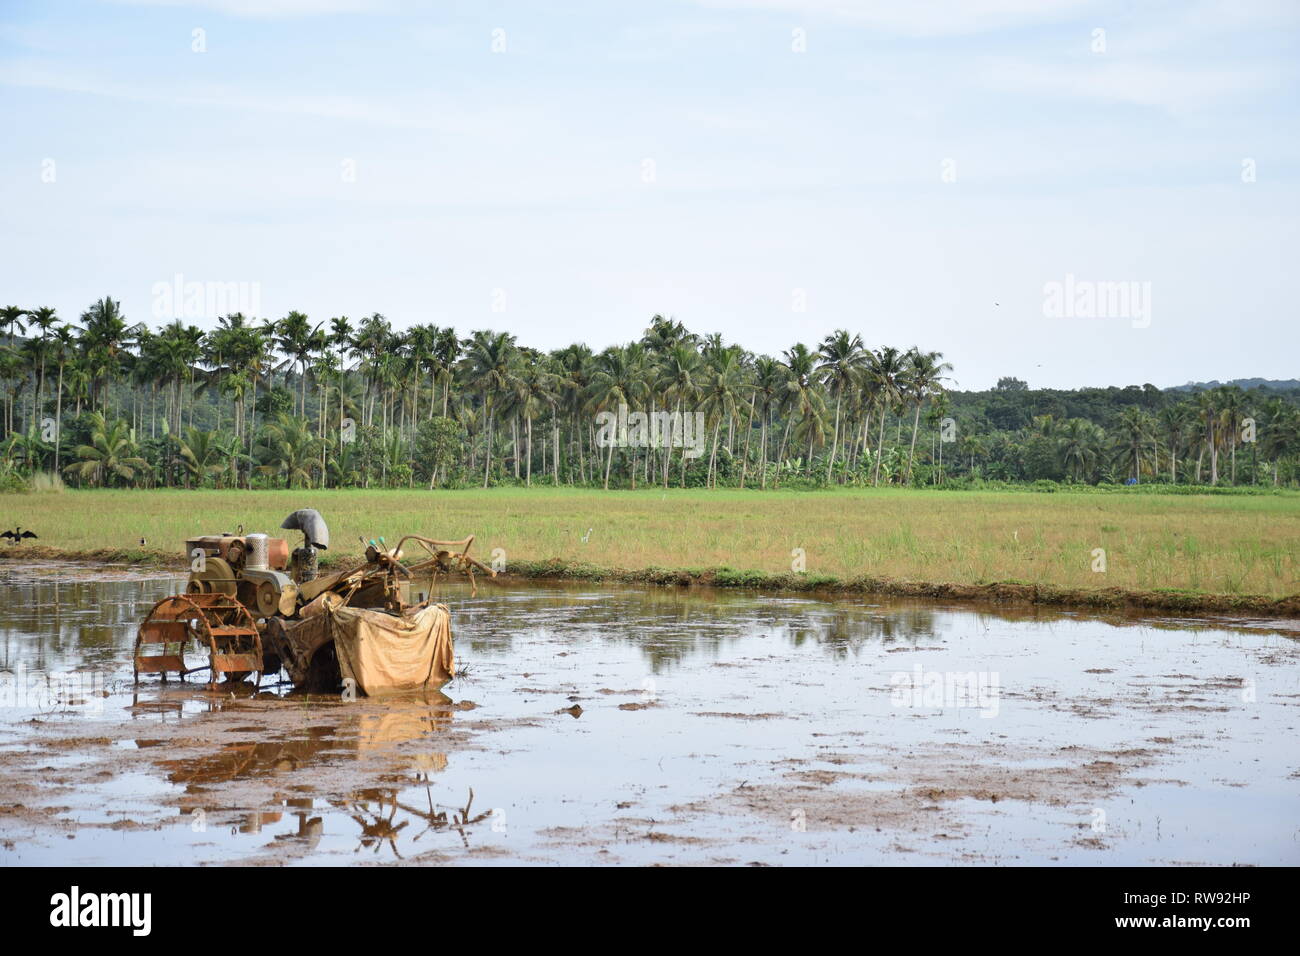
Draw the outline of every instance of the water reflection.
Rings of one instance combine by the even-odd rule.
[[[1043,624],[1100,618],[1110,625],[1193,631],[1230,629],[1297,636],[1300,625],[1291,621],[1224,621],[1211,618],[1087,614],[1029,606],[945,606],[910,600],[882,601],[862,597],[824,599],[792,594],[764,595],[736,589],[662,588],[594,590],[584,585],[490,584],[472,598],[469,589],[449,582],[442,596],[453,608],[453,630],[459,652],[505,652],[559,635],[576,643],[591,641],[638,647],[653,673],[677,664],[695,653],[716,653],[756,634],[796,647],[818,646],[834,657],[851,657],[868,645],[915,646],[950,635],[953,618],[975,622],[980,630],[1013,622]],[[118,570],[110,580],[95,579],[90,569],[61,572],[80,576],[69,579],[31,579],[9,569],[0,574],[0,671],[12,673],[20,663],[31,673],[99,669],[110,682],[129,672],[130,654],[140,619],[157,600],[175,592],[184,578],[170,574],[139,578]]]
[[[429,834],[449,830],[457,833],[464,848],[469,848],[469,828],[493,817],[491,810],[472,815],[474,796],[472,788],[464,808],[435,805],[431,788],[425,784],[426,806],[418,806],[404,800],[397,789],[370,788],[359,791],[347,803],[335,802],[334,806],[346,810],[349,816],[360,828],[359,844],[356,853],[367,848],[377,853],[386,845],[396,859],[404,858],[398,847],[398,836],[412,824],[424,824],[420,830],[405,834],[413,845]]]
[[[387,861],[474,848],[474,859],[572,861],[613,832],[616,851],[642,862],[661,862],[696,833],[729,842],[728,853],[783,863],[797,859],[785,801],[838,800],[855,786],[907,794],[997,790],[1008,767],[1055,768],[1077,751],[1085,763],[1128,754],[1143,767],[1180,760],[1165,791],[1133,786],[1106,806],[1114,821],[1110,862],[1187,860],[1278,862],[1277,821],[1290,812],[1295,788],[1276,746],[1294,714],[1296,642],[1283,626],[1113,616],[1103,619],[1073,612],[674,588],[597,590],[580,585],[448,587],[458,659],[470,673],[440,692],[356,701],[241,686],[208,692],[203,682],[130,681],[131,651],[140,616],[177,586],[178,578],[28,581],[0,576],[0,670],[90,670],[103,675],[106,694],[97,711],[0,706],[0,744],[32,758],[0,767],[23,775],[28,788],[9,800],[39,808],[44,782],[67,786],[49,801],[82,829],[0,850],[0,862],[153,862],[340,862],[356,856]],[[965,854],[1013,845],[1024,860],[1086,859],[1096,849],[1070,847],[1078,832],[1073,791],[1050,793],[1007,814],[1001,802],[967,831],[948,823]],[[922,666],[935,673],[995,673],[1006,691],[995,720],[947,706],[899,708],[891,702],[891,676]],[[1259,832],[1251,855],[1225,856],[1203,821],[1226,814]],[[876,826],[836,830],[847,860],[887,859]],[[713,806],[778,792],[775,820],[707,817]],[[679,836],[629,837],[705,804]],[[134,828],[101,836],[93,829],[127,813]],[[1111,795],[1087,790],[1088,809]],[[11,816],[0,821],[5,838],[18,826]],[[810,832],[818,832],[816,804],[809,804]],[[1174,813],[1186,827],[1170,837]]]
[[[762,596],[738,591],[666,588],[621,590],[605,593],[551,586],[520,591],[481,591],[478,597],[456,605],[457,641],[472,650],[501,652],[559,635],[577,642],[594,641],[638,647],[654,673],[699,653],[715,654],[757,634],[796,646],[817,644],[836,657],[856,654],[865,644],[882,643],[916,644],[936,636],[935,610],[921,605],[882,608],[847,602],[838,604],[791,596]],[[533,626],[519,628],[519,615],[524,614]]]
[[[353,713],[357,708],[333,707],[331,711],[348,722],[315,723],[289,735],[278,736],[275,723],[268,722],[264,738],[225,743],[217,751],[194,758],[162,759],[157,764],[166,771],[168,780],[191,791],[217,783],[291,772],[307,767],[327,756],[349,756],[373,751],[387,754],[396,750],[400,744],[435,736],[451,726],[454,702],[440,691],[432,690],[420,694],[385,698],[377,711],[369,701],[360,703],[361,714]],[[421,773],[438,773],[447,767],[447,754],[435,751],[423,751],[408,755],[408,764]],[[138,749],[161,746],[162,741],[142,737],[134,739]]]
[[[453,586],[445,598],[453,605],[458,647],[500,653],[557,636],[577,642],[594,641],[638,647],[654,674],[700,653],[713,654],[757,634],[794,647],[817,646],[837,660],[858,655],[866,646],[913,647],[953,637],[958,622],[964,632],[982,632],[1011,623],[1048,625],[1098,619],[1111,626],[1196,632],[1229,630],[1300,637],[1300,622],[1233,620],[1113,613],[1101,615],[1026,605],[945,605],[911,599],[886,600],[858,596],[812,597],[794,594],[762,594],[736,589],[678,588],[620,588],[594,592],[589,586],[548,583],[539,587],[499,586],[481,589],[477,597]]]
[[[0,584],[5,601],[0,606],[0,670],[12,671],[21,661],[29,671],[68,671],[86,668],[120,669],[131,648],[140,619],[157,600],[176,591],[182,578],[170,574],[157,577],[122,580],[50,580],[10,579]]]

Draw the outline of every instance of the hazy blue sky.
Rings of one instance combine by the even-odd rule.
[[[298,308],[316,320],[381,312],[399,326],[420,322],[506,329],[539,348],[583,340],[597,348],[637,337],[656,311],[770,354],[847,326],[868,342],[943,350],[961,387],[985,387],[1005,373],[1048,387],[1298,375],[1300,2],[1177,2],[761,0],[613,3],[364,3],[351,0],[210,0],[206,2],[4,2],[0,4],[0,209],[0,301],[26,306],[55,305],[68,320],[105,293],[121,299],[129,319],[150,319],[155,282],[258,282],[263,316]],[[1045,284],[1074,280],[1151,283],[1147,318],[1045,315]]]

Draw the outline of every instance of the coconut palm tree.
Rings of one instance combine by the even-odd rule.
[[[1219,413],[1218,396],[1214,390],[1206,390],[1197,393],[1193,399],[1194,406],[1202,429],[1203,441],[1197,458],[1196,473],[1196,482],[1200,484],[1202,462],[1205,451],[1210,451],[1211,485],[1217,484],[1218,470],[1217,466]]]
[[[827,462],[826,481],[830,483],[839,443],[841,409],[846,395],[854,389],[866,365],[867,353],[860,336],[840,328],[824,338],[819,348],[817,369],[819,380],[826,388],[835,401],[834,424],[831,452]]]
[[[768,436],[770,426],[784,390],[785,378],[785,371],[781,363],[768,356],[760,356],[755,360],[753,370],[753,391],[757,412],[760,418],[760,447],[759,451],[760,485],[762,489],[766,488],[767,474]],[[742,473],[742,487],[745,480]]]
[[[1261,452],[1273,462],[1274,485],[1279,481],[1279,461],[1300,453],[1300,409],[1281,398],[1274,397],[1267,401],[1261,411]]]
[[[1238,385],[1223,386],[1219,391],[1219,398],[1221,409],[1220,433],[1229,444],[1230,460],[1230,471],[1229,484],[1236,485],[1236,451],[1242,426],[1243,415],[1247,401],[1246,395]]]
[[[91,374],[85,362],[78,356],[69,363],[66,374],[66,387],[70,398],[74,399],[74,415],[80,416],[83,406],[90,402]]]
[[[299,376],[300,409],[299,414],[306,416],[306,374],[311,355],[322,347],[324,340],[321,330],[324,323],[319,323],[313,328],[307,315],[299,311],[293,310],[275,324],[274,343],[281,353],[286,357],[291,365],[297,365]]]
[[[784,463],[787,444],[793,426],[797,424],[795,431],[796,440],[802,441],[802,436],[808,438],[808,461],[805,466],[806,471],[811,469],[811,452],[817,436],[821,434],[825,411],[823,398],[816,381],[817,353],[811,351],[802,343],[797,343],[783,352],[784,366],[786,371],[785,390],[780,407],[786,422],[778,455],[778,467]],[[777,484],[780,473],[778,469]]]
[[[107,417],[108,385],[121,373],[130,345],[141,329],[128,324],[120,309],[120,303],[107,296],[91,305],[80,317],[82,327],[80,343],[87,369],[91,376],[90,402]]]
[[[366,385],[363,406],[363,425],[373,424],[373,409],[377,384],[382,375],[392,337],[391,324],[377,311],[361,322],[355,335],[349,343],[349,350],[359,363],[358,368],[362,374]]]
[[[569,456],[576,459],[579,471],[579,483],[586,483],[586,464],[583,437],[593,355],[590,348],[582,344],[574,344],[552,353],[555,364],[555,385],[558,407],[568,421],[577,446],[576,453]],[[569,468],[569,479],[572,483],[572,464]]]
[[[0,448],[0,459],[11,467],[20,469],[25,473],[30,474],[42,468],[51,447],[42,440],[40,431],[34,426],[30,426],[26,433],[12,433]]]
[[[1160,409],[1158,416],[1159,432],[1164,435],[1169,447],[1170,477],[1171,483],[1177,483],[1177,464],[1186,439],[1194,427],[1195,412],[1187,402],[1178,402],[1167,405]]]
[[[664,356],[675,346],[686,345],[695,350],[698,343],[698,336],[688,331],[681,322],[656,314],[652,319],[642,338],[642,343],[656,358]]]
[[[230,443],[221,433],[188,426],[178,441],[179,456],[187,478],[186,486],[191,478],[201,485],[207,478],[216,478],[229,468]]]
[[[1088,419],[1072,418],[1062,423],[1057,431],[1057,446],[1062,465],[1067,475],[1078,480],[1085,478],[1095,466],[1098,457],[1099,431]],[[973,463],[974,454],[984,454],[983,449],[970,448]],[[973,435],[972,440],[977,440]]]
[[[1150,446],[1152,438],[1152,422],[1150,417],[1140,406],[1132,405],[1124,409],[1118,422],[1117,463],[1122,464],[1129,470],[1130,476],[1135,481],[1140,480],[1142,457],[1145,450]]]
[[[319,469],[320,440],[311,434],[310,427],[305,420],[286,413],[281,413],[262,427],[262,442],[258,445],[255,455],[262,464],[257,469],[265,475],[284,475],[288,489],[296,487],[299,481],[310,487],[313,474]]]
[[[355,443],[330,443],[330,447],[338,449],[328,457],[328,473],[336,488],[355,484],[360,467]]]
[[[248,321],[242,313],[235,312],[218,318],[216,327],[204,337],[201,360],[207,367],[198,388],[199,392],[215,391],[219,395],[236,397],[232,415],[235,437],[241,437],[243,433],[243,396],[251,377],[243,367],[240,358],[245,349],[244,340],[249,328]],[[242,376],[244,380],[239,387],[231,388],[227,380],[236,375]],[[221,419],[221,406],[217,405],[217,423],[219,428]]]
[[[531,349],[521,349],[520,360],[512,382],[513,407],[525,422],[525,485],[531,486],[533,447],[533,422],[551,408],[556,398],[557,379],[555,375],[548,369],[541,353]]]
[[[159,352],[159,370],[172,387],[172,434],[180,435],[185,407],[185,390],[194,386],[196,368],[203,355],[204,332],[195,326],[185,326],[179,319],[165,327],[155,339]],[[193,402],[191,401],[191,420],[192,425]]]
[[[648,391],[640,360],[644,354],[639,346],[613,346],[596,355],[589,388],[590,407],[597,411],[611,411],[616,413],[620,405],[635,407]],[[604,489],[608,489],[614,447],[617,443],[616,436],[609,441],[604,476]]]
[[[741,364],[741,350],[735,347],[710,351],[701,393],[703,408],[707,418],[712,418],[714,425],[711,451],[706,480],[706,487],[716,487],[716,462],[721,426],[724,419],[730,422],[734,417],[739,403],[746,389]]]
[[[517,348],[515,336],[508,333],[481,330],[475,332],[464,342],[465,354],[463,361],[466,383],[481,396],[485,413],[486,443],[483,488],[488,487],[490,475],[495,427],[495,408],[511,389],[515,375],[514,362]]]
[[[882,457],[885,420],[889,411],[897,407],[902,399],[902,390],[906,369],[905,355],[895,348],[887,346],[870,353],[866,371],[866,378],[875,399],[876,410],[880,417],[878,441],[873,479],[873,485],[878,487]]]
[[[939,390],[932,396],[930,410],[927,414],[927,423],[937,431],[937,443],[932,438],[932,462],[937,454],[937,467],[932,476],[932,484],[941,485],[944,481],[944,447],[946,443],[943,431],[943,421],[950,415],[951,403],[948,395],[945,391]]]
[[[952,371],[952,366],[942,360],[942,353],[935,351],[925,352],[913,347],[906,355],[905,390],[906,397],[914,406],[914,420],[904,482],[908,484],[911,478],[921,408],[925,401],[942,392],[942,384],[946,379],[946,373]]]
[[[751,449],[753,438],[753,425],[755,416],[758,412],[758,399],[756,387],[756,365],[759,357],[746,350],[739,350],[739,360],[744,390],[748,397],[746,418],[743,430],[744,444],[741,453],[741,469],[739,487],[744,489],[751,460]]]
[[[128,424],[122,420],[108,422],[101,412],[91,412],[89,422],[89,443],[77,446],[74,453],[79,460],[66,466],[65,473],[77,476],[95,486],[105,486],[119,480],[128,483],[135,482],[149,467],[148,462],[141,456]]]
[[[694,337],[685,333],[680,324],[656,316],[657,321],[647,333],[647,339],[654,343],[650,347],[652,354],[658,355],[653,374],[654,389],[668,402],[673,403],[674,410],[673,423],[681,423],[684,414],[690,414],[689,407],[695,403],[702,383],[703,361],[694,343]],[[684,485],[687,452],[683,435],[659,436],[664,444],[662,478],[663,486],[667,488],[673,443],[677,444],[682,448],[681,459],[682,481]]]

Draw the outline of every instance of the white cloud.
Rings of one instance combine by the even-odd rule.
[[[308,116],[407,129],[425,129],[458,134],[481,131],[484,123],[481,113],[453,109],[449,103],[417,102],[418,96],[408,96],[400,103],[387,96],[382,100],[360,96],[319,93],[306,94],[269,90],[254,92],[213,85],[187,88],[144,86],[117,82],[91,73],[49,67],[38,61],[26,60],[0,64],[0,85],[45,89],[133,101]]]
[[[1162,108],[1174,112],[1188,112],[1217,105],[1224,101],[1273,89],[1278,83],[1277,71],[1245,66],[1225,69],[1190,68],[1096,58],[1062,65],[1003,59],[989,62],[982,73],[986,81],[993,88],[1009,92],[1054,95]]]
[[[393,5],[385,0],[111,0],[115,3],[138,6],[196,7],[235,17],[258,19],[275,19],[349,13],[377,14],[390,11]]]
[[[923,36],[976,33],[1056,21],[1083,10],[1088,4],[1086,0],[697,0],[702,4],[717,8],[763,10],[800,16],[831,17],[859,23],[884,31],[913,36]]]

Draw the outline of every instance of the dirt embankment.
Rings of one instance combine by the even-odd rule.
[[[1024,604],[1110,610],[1150,610],[1262,615],[1273,617],[1300,618],[1300,593],[1279,599],[1256,595],[1228,595],[1175,590],[1135,590],[1119,588],[1073,589],[1011,581],[969,584],[901,580],[863,576],[844,578],[825,575],[739,571],[728,568],[688,569],[649,568],[640,570],[612,569],[552,562],[513,562],[507,575],[521,578],[677,586],[733,587],[765,591],[793,591],[832,595],[858,594],[987,603]]]
[[[188,567],[188,561],[178,552],[144,548],[104,548],[76,551],[41,545],[20,545],[0,548],[0,564],[11,565],[43,561],[65,561],[81,563],[126,564],[149,568],[158,568],[180,571]]]
[[[1049,606],[1064,608],[1262,615],[1267,617],[1300,619],[1300,593],[1277,599],[1259,595],[1218,594],[1171,589],[1139,590],[1119,588],[1076,589],[1012,581],[970,584],[903,580],[865,576],[845,577],[807,573],[772,573],[725,568],[679,569],[653,567],[642,569],[608,568],[553,559],[548,561],[514,561],[501,577],[536,580],[666,586],[739,588],[771,592],[799,592],[837,596],[853,595],[922,598],[949,601]],[[28,562],[59,560],[83,563],[124,564],[177,571],[187,570],[187,561],[175,552],[142,548],[71,551],[45,546],[13,546],[0,551],[0,567]],[[321,563],[325,567],[346,567],[361,562],[358,556],[336,552]]]

